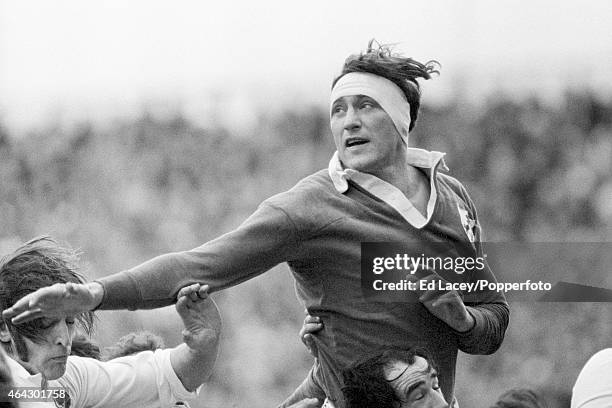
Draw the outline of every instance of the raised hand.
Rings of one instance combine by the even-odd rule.
[[[176,309],[183,322],[184,328],[182,332],[184,343],[194,350],[203,352],[207,352],[210,348],[215,347],[219,339],[222,325],[220,314],[215,302],[208,295],[208,285],[201,285],[196,283],[181,289],[177,296]]]
[[[3,312],[2,317],[5,319],[12,319],[13,324],[18,324],[27,322],[42,317],[49,317],[53,318],[71,315],[75,315],[95,309],[102,300],[103,292],[102,286],[95,282],[85,284],[77,284],[73,283],[57,284],[39,289],[36,291],[25,296]]]

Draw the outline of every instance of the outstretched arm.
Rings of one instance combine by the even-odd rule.
[[[253,277],[290,258],[295,249],[295,226],[284,211],[268,203],[263,203],[254,214],[235,230],[192,250],[161,255],[129,270],[117,273],[85,285],[57,284],[26,295],[3,313],[4,319],[13,318],[16,325],[43,316],[52,317],[79,313],[97,308],[104,309],[134,309],[168,306],[176,301],[176,296],[180,289],[194,283],[208,284],[212,292],[238,284]]]
[[[196,398],[195,391],[211,374],[217,355],[221,323],[219,312],[213,301],[207,296],[207,286],[192,285],[181,290],[176,306],[177,311],[184,325],[183,336],[184,343],[175,348],[150,350],[105,361],[69,356],[66,372],[58,381],[65,387],[73,398],[75,406],[89,406],[101,408],[114,407],[170,406],[179,401],[187,401]]]
[[[183,322],[184,326],[182,333],[184,343],[173,349],[170,358],[173,369],[187,390],[193,391],[210,377],[218,354],[219,338],[222,324],[218,308],[207,293],[208,287],[196,283],[180,290],[176,305],[176,309]]]

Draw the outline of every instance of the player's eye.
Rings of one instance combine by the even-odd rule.
[[[344,106],[341,104],[337,104],[333,106],[332,110],[332,114],[336,114],[341,112],[345,110]]]
[[[55,325],[58,321],[57,319],[45,318],[41,318],[40,323],[40,328],[44,330],[48,329]]]
[[[372,108],[379,107],[378,103],[372,99],[368,97],[365,98],[360,101],[360,107],[363,109],[368,109]]]
[[[419,392],[412,394],[412,399],[416,401],[420,400],[424,398],[424,393],[420,392]]]

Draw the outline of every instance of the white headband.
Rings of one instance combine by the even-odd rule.
[[[364,95],[373,98],[389,116],[392,120],[403,141],[408,145],[408,140],[409,128],[411,120],[410,113],[410,106],[407,101],[403,92],[395,83],[383,77],[374,74],[357,72],[351,72],[341,77],[333,87],[330,98],[330,117],[334,102],[341,97],[355,95]]]

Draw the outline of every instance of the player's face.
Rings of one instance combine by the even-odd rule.
[[[42,318],[42,334],[41,339],[35,342],[27,338],[23,339],[25,343],[28,354],[27,368],[34,374],[40,373],[48,380],[53,380],[62,376],[65,372],[66,368],[67,358],[70,353],[74,332],[75,318],[57,319],[52,319]]]
[[[398,399],[401,401],[400,408],[447,408],[448,405],[442,393],[438,383],[437,374],[423,357],[417,356],[413,365],[409,365],[404,362],[398,361],[385,370],[385,378],[390,381]]]
[[[339,97],[332,105],[331,118],[331,129],[340,160],[345,167],[376,175],[384,168],[403,159],[403,143],[390,117],[372,97],[361,95]]]

